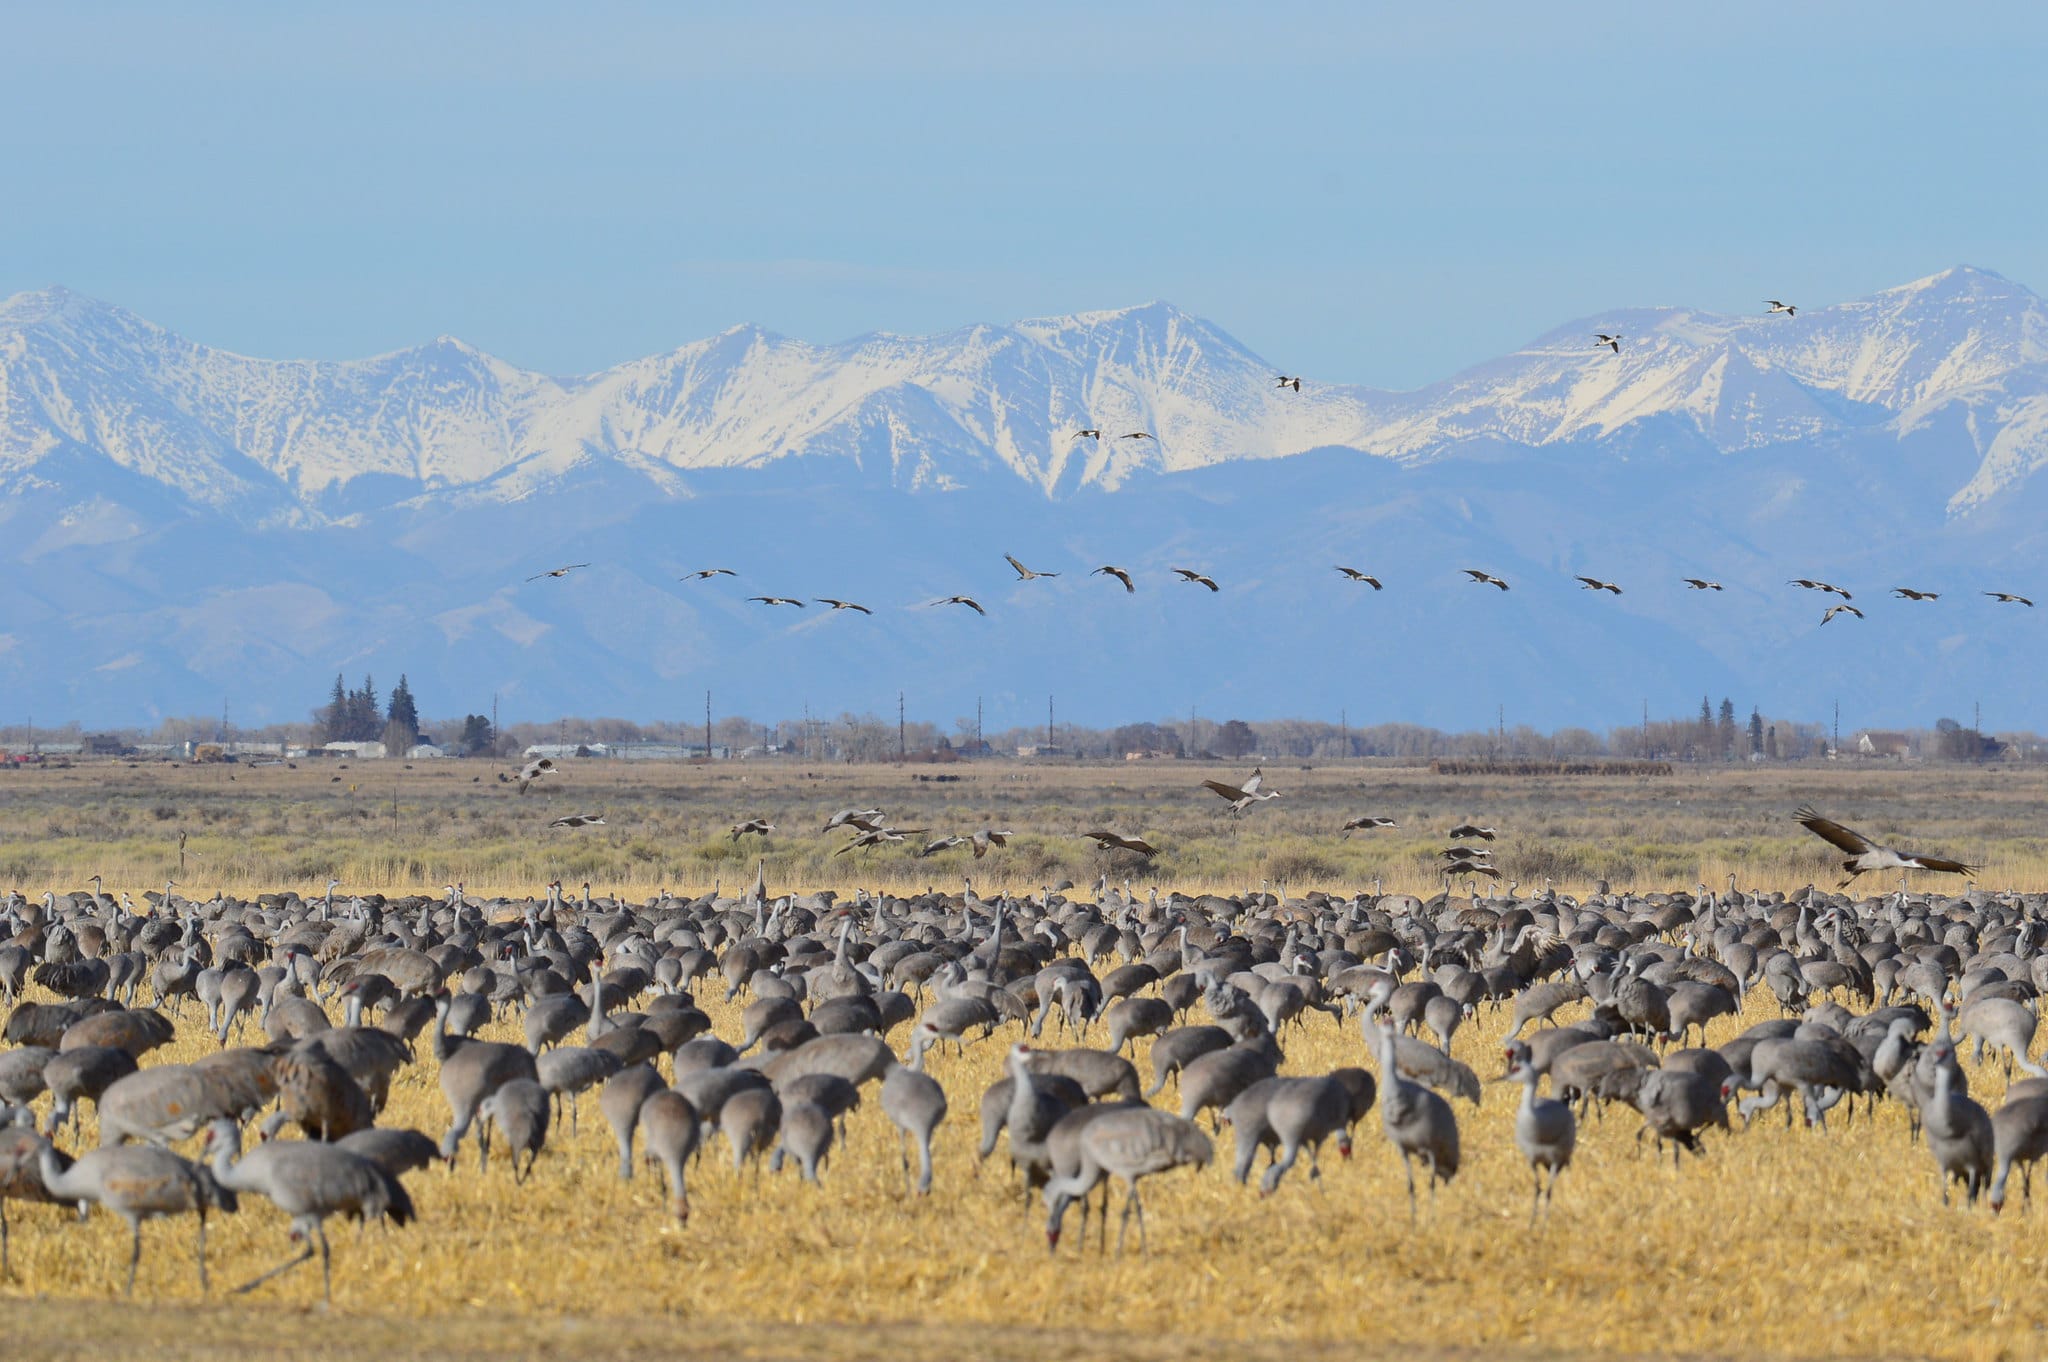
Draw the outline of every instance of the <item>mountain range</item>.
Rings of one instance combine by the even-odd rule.
[[[1923,723],[1983,703],[1987,728],[2043,726],[2030,682],[2045,616],[1979,594],[2012,590],[2048,602],[2042,463],[2048,462],[2048,305],[1992,272],[1958,267],[1859,301],[1740,317],[1667,306],[1594,313],[1435,385],[1404,393],[1330,383],[1254,354],[1216,326],[1162,303],[915,337],[876,334],[825,347],[744,327],[587,376],[542,376],[451,339],[354,362],[253,359],[195,343],[118,308],[55,288],[0,300],[0,715],[127,725],[228,706],[243,723],[303,718],[340,672],[408,678],[428,713],[485,709],[497,693],[507,717],[694,715],[710,689],[720,711],[767,717],[908,707],[943,723],[984,701],[990,728],[1059,713],[1095,724],[1198,710],[1212,718],[1310,715],[1468,727],[1626,724],[1641,708],[1684,713],[1706,692],[1792,718],[1819,718],[1838,700],[1848,724]],[[1818,623],[1828,599],[1786,583],[1795,576],[1841,582],[1867,614]],[[748,603],[759,594],[860,600],[873,617]],[[958,592],[978,597],[988,616],[918,603]],[[1132,570],[1137,593],[1088,571],[1106,562]],[[1003,553],[1060,577],[1018,583]],[[1338,563],[1377,574],[1384,591],[1342,580]],[[1577,572],[1620,583],[1622,596],[1581,590]],[[1175,566],[1208,572],[1219,592],[1175,580]],[[1506,594],[1465,579],[1466,566],[1508,579]],[[1931,603],[1892,599],[1898,585],[1941,592]],[[525,578],[571,561],[591,565],[558,580]],[[681,582],[707,565],[739,576]]]

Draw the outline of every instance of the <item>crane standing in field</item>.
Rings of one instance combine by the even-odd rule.
[[[397,1178],[366,1157],[318,1141],[270,1141],[243,1155],[238,1125],[224,1119],[210,1124],[204,1137],[214,1179],[220,1186],[236,1192],[261,1194],[292,1217],[291,1239],[305,1244],[303,1252],[234,1290],[243,1294],[309,1260],[317,1249],[322,1265],[323,1299],[331,1304],[331,1253],[323,1223],[332,1215],[345,1214],[362,1221],[385,1219],[401,1227],[415,1219],[412,1201]]]

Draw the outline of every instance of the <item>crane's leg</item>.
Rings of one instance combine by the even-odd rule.
[[[1126,1198],[1121,1216],[1117,1248],[1119,1255],[1123,1252],[1125,1240],[1133,1210],[1137,1203],[1135,1187],[1134,1184]]]
[[[130,1260],[125,1295],[132,1298],[141,1249],[140,1218],[131,1221],[132,1240]]]
[[[6,1213],[6,1197],[0,1197],[0,1279],[13,1280],[9,1242],[10,1235],[9,1224]]]
[[[632,1160],[633,1130],[629,1129],[617,1138],[620,1158],[620,1175],[623,1180],[631,1181],[632,1175]]]
[[[202,1294],[208,1294],[210,1290],[206,1260],[206,1236],[207,1226],[203,1203],[198,1212],[197,1253],[198,1272]]]
[[[1543,1179],[1540,1167],[1532,1163],[1531,1168],[1534,1185],[1529,1223],[1530,1228],[1534,1228],[1537,1221],[1538,1211],[1542,1203],[1543,1195]]]
[[[930,1195],[933,1173],[931,1142],[932,1131],[926,1130],[919,1139],[919,1177],[917,1185],[917,1194],[921,1196]]]
[[[1413,1179],[1412,1162],[1411,1157],[1405,1149],[1402,1154],[1411,1210],[1411,1227],[1417,1223],[1417,1203]]]
[[[245,1294],[265,1283],[304,1263],[313,1257],[317,1250],[308,1236],[303,1251],[298,1255],[234,1289],[230,1294]],[[294,1238],[302,1237],[295,1231]]]
[[[316,1221],[314,1229],[318,1244],[323,1273],[323,1304],[331,1308],[331,1257],[329,1243],[324,1231],[324,1222]]]

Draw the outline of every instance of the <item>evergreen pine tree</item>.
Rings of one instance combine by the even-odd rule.
[[[328,705],[320,713],[321,741],[326,742],[345,740],[344,735],[348,719],[348,697],[342,676],[338,671],[335,679]]]

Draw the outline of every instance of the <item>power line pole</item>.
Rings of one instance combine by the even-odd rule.
[[[905,716],[905,700],[903,691],[899,689],[899,757],[907,756],[907,746]]]
[[[1046,734],[1046,745],[1050,750],[1054,745],[1054,716],[1053,697],[1048,695],[1048,718]]]
[[[492,699],[491,720],[491,753],[494,763],[497,758],[500,738],[499,731],[499,694],[494,690]]]
[[[1651,756],[1649,741],[1649,720],[1646,697],[1642,703],[1642,755],[1646,758]]]
[[[705,758],[708,764],[712,757],[712,730],[711,707],[711,693],[708,688],[705,694],[704,738]]]
[[[1839,756],[1839,703],[1837,699],[1833,705],[1833,719],[1831,749],[1830,756]]]
[[[986,745],[983,731],[983,702],[982,697],[978,695],[977,700],[976,727],[975,731],[977,748]]]

